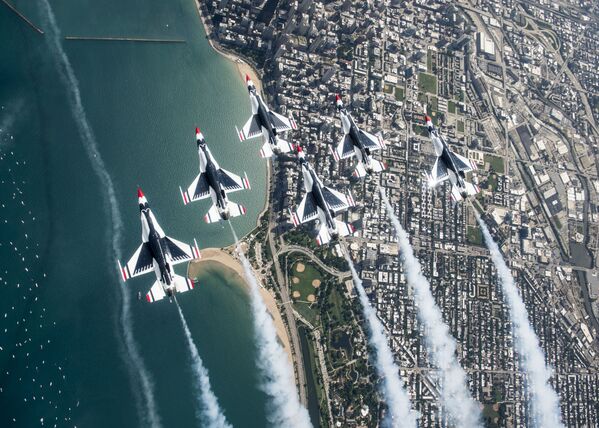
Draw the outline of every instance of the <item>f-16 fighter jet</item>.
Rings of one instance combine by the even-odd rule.
[[[452,187],[451,194],[452,200],[456,202],[478,193],[479,189],[477,186],[465,181],[465,173],[477,169],[476,164],[472,162],[464,157],[452,152],[444,138],[440,136],[437,130],[434,126],[429,116],[425,116],[426,124],[437,158],[431,173],[428,177],[429,186],[432,188],[436,187],[444,181],[449,179]]]
[[[261,157],[265,158],[270,157],[275,153],[286,153],[293,150],[293,146],[289,143],[278,136],[279,133],[298,128],[293,118],[288,118],[273,111],[270,111],[258,93],[250,77],[246,74],[246,82],[250,98],[252,110],[252,115],[240,131],[236,128],[240,141],[253,138],[262,135],[264,143],[260,151]]]
[[[246,175],[242,178],[220,167],[213,157],[199,128],[196,128],[196,136],[200,167],[200,173],[194,180],[190,186],[184,191],[180,188],[181,195],[185,205],[193,201],[205,199],[211,197],[213,204],[208,213],[204,216],[204,220],[208,223],[212,223],[246,214],[246,210],[243,206],[230,201],[226,194],[244,189],[250,189],[250,185]]]
[[[304,188],[306,193],[296,212],[290,211],[291,217],[295,226],[315,219],[320,226],[316,240],[319,245],[327,243],[333,238],[340,236],[346,236],[352,234],[355,230],[352,225],[336,220],[334,217],[341,212],[346,210],[351,206],[355,206],[354,201],[351,195],[344,195],[339,192],[324,186],[322,182],[316,175],[312,167],[306,160],[301,147],[297,145],[297,152],[303,175]]]
[[[118,260],[120,272],[124,280],[154,271],[157,279],[146,296],[147,302],[154,302],[162,299],[166,296],[171,296],[176,292],[185,292],[194,288],[194,283],[190,279],[174,274],[173,265],[200,258],[200,253],[196,240],[193,246],[176,240],[165,235],[150,208],[148,202],[141,189],[138,189],[138,198],[141,215],[142,235],[142,243],[124,267]]]
[[[372,151],[385,148],[385,144],[382,137],[373,135],[358,128],[350,114],[346,110],[340,96],[336,94],[336,105],[340,115],[344,135],[342,139],[335,149],[331,149],[332,155],[337,161],[351,157],[356,156],[358,162],[352,175],[360,178],[365,176],[368,173],[379,172],[385,169],[384,163],[372,158],[371,153]]]

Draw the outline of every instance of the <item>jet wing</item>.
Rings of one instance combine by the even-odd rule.
[[[295,213],[292,212],[292,220],[296,226],[300,224],[308,222],[317,218],[318,216],[318,208],[316,204],[313,196],[311,192],[307,192],[304,197]]]
[[[269,114],[271,121],[275,128],[278,132],[282,132],[287,131],[292,129],[292,125],[289,119],[275,112],[271,111],[270,110]]]
[[[195,259],[200,258],[200,254],[199,250],[197,246],[197,242],[194,241],[195,246],[190,245],[182,242],[167,236],[164,238],[172,257],[173,262],[171,263],[174,265],[187,261]]]
[[[360,133],[363,138],[361,140],[364,147],[369,149],[370,150],[378,150],[383,148],[384,147],[382,141],[382,139],[374,135],[360,129]]]
[[[336,148],[332,150],[333,157],[337,160],[348,158],[355,155],[354,146],[352,140],[349,134],[346,134],[339,143]]]
[[[329,208],[336,212],[342,211],[348,209],[351,204],[346,196],[339,192],[334,190],[327,187],[323,187],[322,190],[323,196]]]
[[[233,192],[241,190],[250,188],[249,182],[245,174],[243,178],[233,173],[221,168],[218,172],[220,182],[224,189],[228,192]]]
[[[472,163],[466,158],[458,154],[454,153],[450,153],[450,155],[456,167],[459,171],[468,172],[472,171],[473,169]]]
[[[148,243],[142,243],[125,266],[121,266],[119,261],[119,266],[123,280],[142,275],[152,270],[154,266],[154,260]]]
[[[438,157],[432,169],[431,175],[429,177],[429,186],[432,187],[436,187],[436,186],[449,178],[449,174],[444,162]]]
[[[262,133],[261,127],[257,119],[257,115],[252,115],[246,123],[241,130],[237,130],[240,141],[244,141],[244,140],[256,137]]]
[[[210,189],[207,178],[205,173],[201,173],[196,177],[192,183],[186,190],[187,191],[180,190],[183,200],[185,205],[193,201],[205,199],[210,196]]]

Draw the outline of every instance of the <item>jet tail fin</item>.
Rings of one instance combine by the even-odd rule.
[[[336,226],[340,236],[347,236],[353,234],[355,231],[355,229],[351,224],[347,223],[337,220],[335,220]]]
[[[146,301],[151,303],[157,301],[162,300],[166,295],[161,282],[158,280],[156,280],[149,291],[146,294]]]
[[[276,150],[280,153],[287,153],[293,151],[293,146],[287,141],[277,137],[276,140]],[[268,158],[272,157],[274,153],[270,141],[263,144],[261,149],[260,154],[262,158]]]
[[[322,223],[318,232],[318,234],[316,238],[316,241],[318,245],[323,245],[329,242],[332,238],[330,234],[329,233],[326,223]]]
[[[371,163],[373,170],[373,172],[381,172],[386,169],[385,165],[383,162],[373,159],[371,159]]]
[[[353,173],[354,176],[360,178],[364,177],[368,172],[365,164],[360,160],[357,164]],[[372,170],[371,172],[377,173],[385,170],[385,165],[381,162],[377,160],[370,158],[370,167]]]
[[[469,196],[473,196],[480,192],[480,188],[476,185],[468,182],[465,182],[465,184],[466,190]]]
[[[270,142],[265,142],[267,143],[264,143],[260,151],[260,156],[263,158],[268,158],[272,157],[274,153],[273,152],[271,147]]]
[[[363,163],[361,162],[362,161],[358,162],[352,174],[353,175],[358,178],[362,178],[366,176],[367,172],[365,167]]]
[[[243,215],[245,215],[247,211],[245,207],[239,204],[234,203],[230,202],[232,203],[229,203],[229,213],[230,217],[235,217]]]
[[[218,209],[216,205],[213,204],[211,208],[209,210],[204,217],[205,222],[211,224],[209,223],[214,223],[220,221],[221,217]]]
[[[462,201],[466,197],[476,195],[480,191],[479,187],[473,184],[468,182],[464,182],[464,188],[462,189],[458,188],[457,186],[453,185],[451,191],[451,198],[454,202],[458,202]]]
[[[174,275],[174,280],[175,288],[178,293],[182,293],[193,289],[194,288],[194,284],[192,280],[186,277],[185,277],[178,275]]]
[[[277,149],[282,153],[287,153],[293,151],[294,148],[292,144],[285,140],[277,137]]]

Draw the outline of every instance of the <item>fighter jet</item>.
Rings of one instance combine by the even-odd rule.
[[[193,201],[205,199],[211,196],[213,204],[208,213],[204,216],[204,220],[208,223],[212,223],[246,214],[246,210],[243,206],[230,201],[226,194],[244,189],[250,189],[250,184],[245,173],[243,178],[220,167],[213,157],[199,128],[196,128],[196,137],[199,160],[200,173],[194,180],[190,186],[184,191],[180,188],[180,192],[185,205]]]
[[[331,148],[331,152],[336,161],[356,156],[357,162],[353,175],[360,178],[364,177],[367,173],[371,174],[375,172],[379,172],[385,169],[385,165],[381,162],[372,158],[371,151],[382,149],[386,147],[382,137],[373,135],[358,128],[351,116],[344,106],[340,96],[336,94],[336,104],[342,124],[344,135],[335,149]]]
[[[316,240],[320,246],[328,242],[333,238],[340,236],[346,236],[352,234],[355,230],[353,226],[335,219],[336,215],[354,205],[354,201],[351,195],[344,195],[339,192],[324,186],[322,182],[316,175],[311,165],[306,161],[305,156],[301,147],[297,145],[297,153],[300,165],[302,170],[304,187],[306,193],[296,212],[290,211],[291,217],[295,226],[314,220],[316,220],[320,226]]]
[[[185,292],[195,288],[193,283],[190,279],[174,274],[173,265],[200,258],[200,253],[196,240],[193,246],[176,240],[165,235],[149,206],[148,202],[141,189],[138,189],[138,198],[141,215],[142,233],[142,243],[124,267],[118,262],[120,272],[124,281],[130,278],[145,274],[153,270],[157,279],[146,296],[147,302],[154,302],[162,299],[166,296],[170,297],[176,292]]]
[[[477,186],[465,181],[465,173],[477,169],[476,164],[462,156],[451,151],[447,143],[434,126],[429,116],[425,116],[426,125],[431,138],[437,159],[434,165],[431,173],[428,177],[429,187],[434,188],[443,182],[449,179],[452,187],[451,192],[451,197],[454,202],[458,202],[470,196],[477,194],[480,190]]]
[[[280,138],[277,134],[294,129],[298,128],[293,118],[288,118],[273,111],[270,111],[258,93],[250,77],[246,74],[246,82],[250,98],[252,110],[252,115],[240,131],[236,126],[239,139],[242,141],[262,135],[264,143],[260,152],[261,157],[266,158],[270,157],[275,153],[286,153],[293,150],[293,146],[288,142]]]

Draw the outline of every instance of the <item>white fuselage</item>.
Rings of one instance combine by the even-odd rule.
[[[142,242],[149,245],[152,251],[153,257],[153,269],[157,279],[159,281],[167,295],[171,295],[175,288],[173,279],[174,271],[172,267],[172,257],[169,251],[164,251],[161,241],[166,235],[158,223],[153,213],[150,208],[146,206],[140,213],[140,217],[142,229]],[[147,217],[150,217],[151,225],[148,221]],[[145,202],[145,198],[143,198],[141,201]]]
[[[269,118],[268,114],[270,111],[268,107],[254,89],[254,92],[250,92],[250,99],[253,115],[258,115],[261,125],[262,137],[264,143],[269,143],[272,151],[275,152],[279,152],[279,149],[277,145],[277,138]]]
[[[303,162],[302,165],[304,188],[306,192],[312,192],[312,195],[316,203],[318,215],[317,221],[321,224],[326,224],[328,231],[331,236],[338,236],[337,226],[331,213],[331,211],[322,194],[322,190],[323,184],[317,176],[311,166],[307,162]]]
[[[372,171],[373,167],[371,161],[372,157],[367,153],[360,140],[359,129],[350,114],[346,113],[345,109],[340,109],[340,117],[342,124],[344,135],[349,135],[352,140],[354,152],[358,162],[363,163],[367,171]]]
[[[449,157],[450,151],[444,139],[438,133],[436,129],[430,132],[432,142],[435,153],[439,160],[438,161],[444,163],[447,169],[451,185],[457,188],[458,192],[463,195],[467,193],[466,190],[463,178],[458,175],[459,173],[450,156]]]
[[[210,195],[214,205],[218,208],[219,214],[223,219],[228,219],[230,212],[229,202],[226,191],[222,187],[216,175],[220,167],[216,160],[213,157],[210,150],[207,145],[198,145],[198,149],[200,172],[205,173],[210,187]]]

